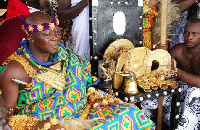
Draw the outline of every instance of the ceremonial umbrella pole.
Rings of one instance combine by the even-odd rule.
[[[166,28],[167,22],[167,17],[166,19],[167,15],[167,0],[161,0],[161,28],[160,33],[161,31],[160,40],[161,44],[167,44],[166,41],[166,34],[167,26]],[[157,130],[161,130],[162,128],[162,108],[163,100],[163,96],[162,96],[158,98],[158,108],[157,123]]]

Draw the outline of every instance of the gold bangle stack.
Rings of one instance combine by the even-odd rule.
[[[36,124],[39,120],[37,119],[33,116],[29,116],[29,117],[26,115],[15,115],[14,117],[13,115],[9,121],[9,125],[12,129],[13,130],[34,130],[35,123]]]

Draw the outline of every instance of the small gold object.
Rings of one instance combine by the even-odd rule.
[[[12,108],[8,108],[7,110],[7,114],[10,115],[12,115],[14,111],[14,109]]]
[[[44,26],[40,24],[38,26],[37,24],[37,28],[39,31],[43,31],[44,30]]]
[[[174,81],[170,80],[166,80],[165,83],[169,86],[167,87],[173,88],[177,88],[179,84]]]
[[[51,124],[53,125],[57,125],[61,122],[56,118],[51,118],[50,121]]]
[[[93,106],[94,109],[96,109],[96,108],[99,104],[98,103],[94,103]]]
[[[39,127],[37,130],[49,130],[51,128],[51,124],[52,123],[48,122],[44,124],[43,128],[40,129]]]
[[[87,91],[87,97],[89,102],[93,102],[97,99],[102,99],[101,94],[93,87],[89,87]]]
[[[83,110],[79,117],[79,118],[83,119],[87,119],[89,113],[91,108],[91,104],[87,104],[86,108]]]
[[[109,102],[107,101],[109,100],[104,99],[103,98],[102,103],[105,107],[106,104],[107,106]]]

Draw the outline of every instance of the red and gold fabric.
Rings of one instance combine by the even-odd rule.
[[[158,14],[157,9],[155,7],[151,7],[148,11],[143,14],[144,15],[143,20],[143,46],[148,48],[152,50],[153,49],[153,45],[151,37],[152,37],[151,30],[154,23],[154,19]]]

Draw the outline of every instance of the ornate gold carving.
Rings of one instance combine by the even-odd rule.
[[[42,66],[38,66],[39,69],[42,69],[47,70],[47,71],[41,74],[37,74],[36,77],[37,78],[42,81],[43,81],[48,84],[52,86],[52,87],[62,91],[65,84],[66,68],[66,67],[61,68],[61,63],[62,63],[61,61],[53,65],[49,68],[44,67]],[[59,71],[61,72],[56,72]]]

